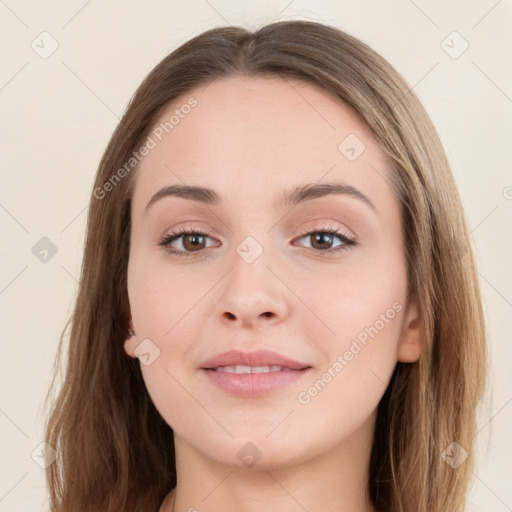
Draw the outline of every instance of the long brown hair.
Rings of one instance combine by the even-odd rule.
[[[90,204],[83,261],[75,309],[59,340],[55,374],[47,399],[55,385],[65,335],[71,323],[65,378],[47,421],[46,441],[58,451],[58,459],[46,470],[52,512],[128,512],[157,510],[166,494],[177,484],[172,431],[154,407],[143,381],[138,360],[127,357],[123,350],[128,324],[127,268],[130,240],[130,208],[136,167],[120,179],[120,170],[145,139],[165,106],[174,99],[221,76],[238,75],[256,76],[269,75],[301,79],[327,90],[355,111],[374,134],[382,150],[390,157],[392,185],[401,205],[407,259],[409,292],[418,294],[424,352],[417,363],[398,363],[378,410],[368,484],[372,502],[378,512],[462,512],[472,472],[477,405],[485,389],[487,351],[481,297],[467,225],[456,186],[440,140],[428,116],[413,91],[391,65],[361,41],[330,25],[297,20],[272,23],[253,32],[235,26],[211,29],[191,39],[162,60],[140,85],[108,144],[97,173]]]

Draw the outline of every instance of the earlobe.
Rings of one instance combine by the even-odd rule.
[[[398,349],[398,361],[411,363],[417,361],[420,357],[422,353],[422,345],[420,327],[419,308],[417,294],[415,293],[409,298],[403,322],[403,327]]]
[[[133,358],[136,358],[134,351],[137,345],[137,339],[135,336],[131,336],[128,334],[126,339],[124,343],[124,349],[127,355]]]

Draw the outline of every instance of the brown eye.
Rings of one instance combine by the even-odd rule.
[[[305,239],[310,241],[309,248],[317,251],[321,254],[330,254],[340,252],[348,249],[353,246],[357,245],[355,239],[333,227],[324,228],[302,233],[302,234],[299,240]],[[337,238],[340,242],[334,245]]]
[[[196,231],[179,230],[163,237],[158,245],[164,248],[170,253],[179,256],[187,256],[192,254],[190,253],[199,253],[203,250],[211,246],[206,246],[207,239],[210,238],[208,234]]]
[[[183,239],[182,243],[186,251],[195,251],[199,249],[204,249],[203,245],[205,244],[205,237],[201,234],[197,234],[189,234],[183,235]]]
[[[328,233],[322,233],[324,232],[316,234],[310,235],[311,244],[313,248],[322,250],[330,249],[333,243],[335,238],[332,234]]]

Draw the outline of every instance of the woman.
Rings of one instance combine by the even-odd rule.
[[[235,27],[212,29],[187,42],[159,63],[139,87],[104,153],[92,193],[79,294],[72,319],[66,379],[47,425],[47,441],[58,449],[59,459],[47,469],[52,511],[308,510],[366,512],[463,512],[474,458],[475,410],[483,392],[486,369],[485,331],[479,290],[467,226],[454,180],[437,134],[415,94],[391,66],[365,44],[334,27],[306,21],[286,21],[265,26],[254,32]]]

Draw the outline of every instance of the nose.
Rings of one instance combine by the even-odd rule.
[[[284,321],[289,313],[289,297],[290,293],[284,284],[275,265],[267,266],[266,258],[261,255],[256,261],[249,263],[235,253],[231,270],[221,282],[221,292],[215,307],[215,313],[222,323],[229,326],[238,325],[249,328],[253,328],[259,325],[273,325]]]

